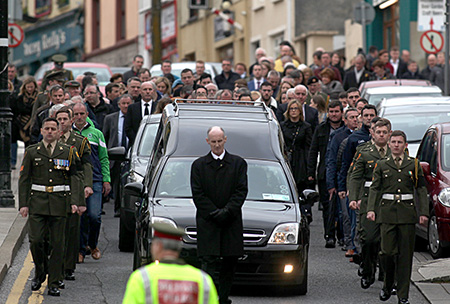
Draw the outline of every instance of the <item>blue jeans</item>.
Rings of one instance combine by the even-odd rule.
[[[98,240],[100,232],[101,222],[102,200],[102,196],[103,182],[93,182],[93,193],[86,201],[87,208],[86,212],[82,215],[81,219],[80,232],[80,253],[84,256],[86,252],[86,245],[93,249],[97,248]]]

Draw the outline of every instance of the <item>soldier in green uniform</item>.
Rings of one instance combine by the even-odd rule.
[[[359,234],[362,252],[362,260],[363,266],[362,270],[361,287],[365,289],[369,288],[374,282],[380,242],[380,225],[367,219],[367,204],[370,187],[372,183],[373,168],[378,160],[390,155],[390,151],[387,145],[391,130],[391,124],[389,120],[381,118],[371,127],[372,141],[358,152],[353,167],[348,185],[349,197],[350,205],[354,208],[359,208]]]
[[[55,86],[53,85],[58,85],[62,86],[64,81],[63,80],[63,73],[60,71],[53,71],[52,73],[47,76],[48,83],[44,90],[38,94],[38,95],[33,105],[32,113],[31,116],[33,120],[33,123],[30,125],[33,125],[35,119],[40,112],[50,107],[51,105],[49,101],[50,101],[50,94],[49,96],[50,87]]]
[[[418,216],[416,209],[416,201],[418,202],[419,222],[424,225],[427,221],[429,213],[425,183],[422,169],[417,159],[409,157],[405,151],[407,144],[406,133],[397,130],[392,132],[389,144],[391,151],[391,156],[378,161],[374,170],[372,184],[370,188],[367,211],[367,219],[381,224],[381,259],[385,267],[385,274],[384,285],[380,293],[380,300],[385,301],[390,297],[395,277],[397,281],[397,289],[398,303],[404,304],[409,303],[408,299],[415,238],[415,226]],[[417,200],[414,200],[414,190],[417,190]]]
[[[61,54],[56,54],[51,57],[51,61],[55,62],[54,63],[54,68],[51,70],[46,71],[43,78],[41,86],[41,90],[44,91],[46,87],[47,83],[47,77],[51,72],[56,71],[61,71],[63,76],[63,81],[65,82],[70,80],[74,80],[74,77],[72,71],[64,69],[64,62],[68,61],[67,60],[67,57],[65,55]]]
[[[319,78],[315,76],[312,76],[307,80],[308,92],[305,103],[310,106],[311,100],[314,96],[318,95],[322,96],[326,103],[327,107],[328,107],[329,100],[329,96],[321,91],[321,84]]]
[[[76,262],[78,257],[79,247],[80,215],[86,211],[86,206],[85,199],[93,193],[92,186],[93,181],[92,180],[92,166],[90,162],[90,156],[91,152],[90,145],[86,137],[82,136],[76,132],[72,132],[72,112],[68,107],[64,107],[56,112],[55,118],[58,120],[60,128],[61,134],[59,142],[76,147],[80,157],[83,170],[82,171],[79,190],[76,194],[79,201],[77,214],[73,213],[68,213],[66,221],[65,242],[64,261],[64,265],[60,280],[75,280],[74,271],[76,267]]]
[[[59,296],[59,278],[63,261],[65,219],[68,212],[76,213],[78,201],[75,196],[71,196],[71,191],[76,190],[79,183],[77,177],[80,162],[75,148],[57,142],[59,135],[58,121],[53,118],[46,118],[41,129],[43,139],[40,143],[29,146],[26,150],[20,171],[19,186],[19,212],[24,217],[30,215],[28,223],[29,232],[30,248],[35,265],[35,276],[31,285],[32,291],[39,290],[46,277],[44,267],[47,257],[47,253],[44,248],[45,237],[49,234],[50,255],[48,271],[48,294],[52,296]]]

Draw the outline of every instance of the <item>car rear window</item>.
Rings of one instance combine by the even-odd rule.
[[[292,202],[292,197],[290,188],[285,174],[280,164],[272,161],[247,160],[248,168],[248,191],[247,200],[269,201]],[[193,158],[171,158],[166,164],[157,185],[156,194],[157,197],[192,197],[190,182],[190,171],[192,163],[195,159]]]

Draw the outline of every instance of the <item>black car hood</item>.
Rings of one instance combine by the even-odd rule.
[[[267,231],[272,231],[275,226],[281,223],[292,222],[300,222],[299,212],[294,204],[289,202],[257,201],[245,201],[243,208],[243,218],[244,228],[251,229],[263,229]],[[174,220],[178,227],[192,227],[196,226],[195,220],[196,208],[191,198],[165,198],[163,199],[155,199],[153,214],[154,216],[168,218]]]

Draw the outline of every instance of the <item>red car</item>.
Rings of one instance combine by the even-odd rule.
[[[417,155],[423,170],[426,182],[430,207],[430,217],[427,225],[417,225],[416,234],[421,238],[426,240],[431,254],[435,258],[440,258],[450,254],[450,122],[435,124],[429,127],[422,140]]]

